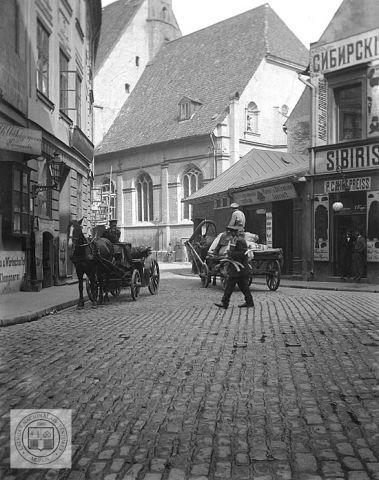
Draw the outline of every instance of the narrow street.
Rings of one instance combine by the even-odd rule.
[[[222,297],[220,287],[201,288],[199,279],[164,272],[158,296],[151,296],[146,288],[135,303],[127,290],[108,305],[94,309],[87,303],[84,310],[68,309],[35,322],[1,328],[0,401],[0,479],[139,480],[322,480],[327,479],[364,480],[379,479],[379,407],[375,397],[379,339],[377,329],[378,294],[280,288],[275,293],[262,286],[252,286],[256,309],[248,311],[237,309],[242,297],[239,291],[233,294],[231,308],[225,311],[212,305]],[[9,470],[9,410],[21,408],[72,408],[73,456],[71,470]]]

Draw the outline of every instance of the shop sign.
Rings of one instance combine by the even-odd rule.
[[[11,125],[0,122],[0,149],[15,151],[23,153],[39,155],[41,154],[42,137],[42,131],[20,127],[16,127]]]
[[[314,261],[329,261],[329,197],[325,195],[316,195],[314,203]]]
[[[272,248],[272,212],[267,212],[266,215],[266,244],[268,248]]]
[[[352,172],[362,170],[379,169],[379,144],[377,143],[367,145],[360,145],[327,150],[316,152],[315,161],[315,174],[326,173],[336,173],[340,168],[345,172]]]
[[[257,204],[262,203],[268,202],[285,200],[290,199],[297,198],[297,194],[295,189],[292,183],[286,183],[282,184],[241,192],[234,194],[234,200],[241,205]]]
[[[19,290],[25,273],[25,252],[19,251],[0,251],[0,293],[4,293]]]
[[[367,262],[379,262],[379,191],[375,191],[367,193]]]
[[[371,189],[371,177],[357,177],[355,178],[351,178],[343,180],[341,179],[336,179],[328,180],[324,182],[324,193],[333,193],[338,192],[345,191],[347,186],[349,191],[363,191]]]
[[[374,137],[379,135],[379,62],[374,63],[370,67],[367,74],[367,137],[369,138]]]
[[[363,33],[335,42],[320,46],[315,46],[311,51],[311,60],[310,69],[312,75],[322,74],[363,63],[366,63],[378,57],[379,55],[379,30],[376,29],[368,32]]]
[[[84,134],[81,130],[75,127],[72,133],[70,141],[70,146],[76,150],[84,156],[88,161],[92,162],[93,158],[94,150],[94,146]]]

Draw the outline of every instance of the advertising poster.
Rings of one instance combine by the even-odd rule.
[[[25,252],[19,251],[0,251],[0,293],[5,293],[19,290],[25,273]]]
[[[367,262],[379,262],[379,191],[374,191],[372,192],[368,192],[367,197]]]
[[[268,248],[272,248],[272,212],[266,212],[266,244]]]
[[[316,195],[314,201],[314,242],[315,240],[314,249],[314,261],[329,261],[329,196],[324,194],[325,195]]]
[[[371,65],[368,70],[367,79],[367,137],[377,137],[379,134],[379,63]]]

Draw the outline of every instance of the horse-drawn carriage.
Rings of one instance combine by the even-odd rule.
[[[128,243],[118,243],[114,244],[104,237],[87,240],[82,231],[81,221],[72,221],[69,228],[69,242],[73,253],[71,257],[72,261],[75,266],[78,278],[79,298],[78,307],[84,307],[83,288],[83,278],[86,274],[86,288],[88,297],[94,305],[108,300],[108,291],[115,297],[118,296],[123,288],[130,288],[132,299],[136,300],[142,287],[147,287],[153,296],[158,292],[160,277],[159,267],[157,261],[151,257],[151,247],[133,247]]]
[[[216,255],[210,255],[209,250],[210,246],[217,236],[217,232],[215,222],[208,220],[203,220],[197,227],[191,237],[186,243],[187,252],[190,259],[192,261],[193,271],[199,275],[203,287],[207,288],[211,282],[216,286],[216,278],[220,279],[222,289],[226,284],[228,260],[226,254]],[[281,268],[283,260],[283,252],[281,248],[268,248],[264,245],[254,243],[250,251],[250,257],[249,261],[250,273],[249,284],[251,284],[254,276],[261,275],[265,275],[268,288],[274,292],[280,286]]]
[[[108,273],[107,285],[107,289],[114,297],[118,296],[123,288],[130,288],[131,296],[134,301],[139,295],[141,287],[148,287],[150,294],[155,295],[158,291],[160,277],[159,266],[156,260],[151,257],[151,249],[148,247],[134,248],[128,243],[118,243],[113,245],[116,251],[113,261],[107,260],[99,255],[96,259],[102,269]],[[88,296],[91,301],[98,301],[99,288],[98,281],[93,282],[87,276],[86,283],[86,288]]]

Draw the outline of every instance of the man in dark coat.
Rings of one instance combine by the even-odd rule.
[[[366,241],[362,236],[360,232],[357,232],[356,237],[353,248],[353,262],[354,280],[360,281],[364,274],[365,259],[366,253]]]
[[[238,234],[234,239],[230,246],[230,250],[228,256],[229,261],[228,263],[226,284],[223,296],[220,303],[216,303],[215,305],[226,310],[229,306],[230,298],[236,285],[238,285],[245,298],[245,303],[238,305],[241,308],[254,307],[254,302],[249,287],[249,269],[248,258],[246,254],[248,249],[245,239]],[[237,233],[239,227],[235,227]]]
[[[351,276],[352,260],[352,256],[354,241],[354,239],[351,232],[347,231],[343,237],[340,246],[340,271],[342,279],[347,278]]]

